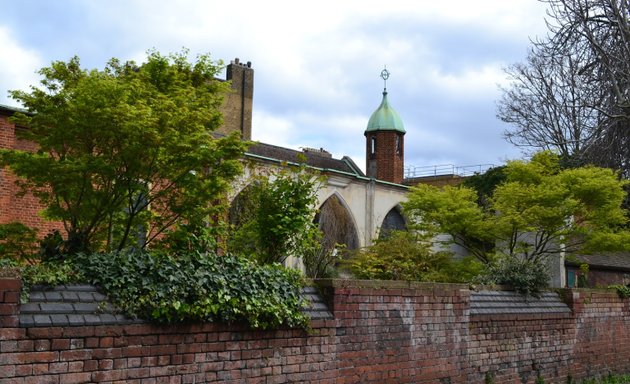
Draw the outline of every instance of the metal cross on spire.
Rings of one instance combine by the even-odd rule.
[[[386,92],[386,84],[388,77],[389,79],[390,73],[386,68],[386,65],[382,71],[381,70],[380,76],[384,81],[384,92]]]

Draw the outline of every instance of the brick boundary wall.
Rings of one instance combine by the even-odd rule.
[[[311,330],[283,329],[272,331],[255,331],[239,325],[193,324],[162,326],[146,324],[52,327],[19,327],[19,298],[21,283],[18,279],[0,278],[0,383],[319,383],[484,383],[487,376],[495,383],[534,383],[539,375],[548,383],[566,383],[569,375],[574,379],[617,373],[630,373],[630,311],[627,299],[620,299],[614,291],[598,290],[568,290],[560,292],[571,310],[563,313],[478,314],[470,310],[473,291],[462,285],[335,280],[317,282],[335,319],[313,321]]]

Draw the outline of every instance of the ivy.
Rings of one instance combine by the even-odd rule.
[[[625,299],[626,299],[630,297],[630,287],[623,285],[620,284],[616,285],[611,285],[607,287],[610,289],[615,289],[617,292],[620,298]]]
[[[298,271],[287,269],[278,264],[258,265],[246,259],[232,256],[218,256],[193,252],[175,256],[137,251],[119,253],[80,255],[76,258],[76,263],[89,282],[102,288],[108,295],[114,305],[130,316],[160,323],[205,322],[222,322],[226,323],[245,322],[253,328],[268,329],[285,325],[291,327],[306,326],[308,320],[301,310],[304,303],[301,295],[302,277]]]

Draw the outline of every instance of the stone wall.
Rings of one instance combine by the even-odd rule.
[[[627,299],[620,299],[615,292],[602,290],[571,290],[548,294],[537,300],[526,300],[509,292],[486,291],[476,292],[460,285],[336,280],[321,281],[319,287],[334,318],[312,321],[312,329],[251,330],[241,325],[193,324],[162,326],[140,323],[70,326],[41,326],[20,324],[19,279],[0,279],[0,383],[291,383],[483,383],[491,377],[494,383],[534,383],[539,376],[547,383],[566,383],[569,377],[576,379],[612,373],[630,373],[630,311]]]

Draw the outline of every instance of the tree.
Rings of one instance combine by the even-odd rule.
[[[257,177],[249,187],[242,191],[233,204],[230,214],[230,222],[234,227],[228,242],[228,250],[233,253],[245,255],[263,264],[283,262],[290,256],[301,258],[312,254],[321,247],[321,234],[314,220],[317,198],[318,180],[302,166],[299,170],[285,169],[268,176]]]
[[[530,147],[534,150],[552,149],[573,160],[572,166],[591,163],[620,170],[626,179],[630,174],[630,150],[627,145],[630,141],[630,33],[629,13],[630,2],[614,0],[543,0],[548,6],[548,38],[535,42],[526,63],[513,66],[506,71],[513,78],[510,86],[504,90],[503,99],[499,102],[498,117],[514,126],[513,130],[506,132],[506,137],[515,144]]]
[[[534,263],[543,262],[547,257],[561,253],[574,254],[580,252],[623,250],[630,248],[630,234],[624,227],[628,219],[621,205],[625,195],[623,188],[625,183],[619,180],[617,174],[609,169],[590,166],[561,170],[559,157],[549,152],[542,152],[535,155],[530,162],[510,161],[504,169],[506,180],[498,184],[486,207],[478,205],[476,191],[468,187],[445,187],[441,189],[426,185],[419,185],[411,189],[408,202],[403,204],[406,213],[412,220],[416,229],[433,236],[434,242],[459,245],[483,262],[490,264],[501,258],[519,259]],[[490,250],[486,245],[490,243],[494,245]],[[447,239],[438,234],[449,234]]]
[[[41,70],[41,88],[32,87],[30,92],[12,91],[11,96],[22,103],[29,113],[15,115],[15,123],[29,128],[18,132],[20,138],[36,142],[38,149],[36,153],[5,149],[0,154],[0,161],[21,178],[19,183],[22,188],[33,192],[45,207],[44,213],[47,218],[63,222],[67,235],[64,245],[65,252],[71,254],[108,249],[119,250],[132,244],[142,248],[154,240],[177,229],[180,224],[203,226],[218,208],[215,204],[228,187],[229,181],[241,172],[240,160],[245,144],[237,137],[213,138],[212,133],[223,122],[218,109],[227,84],[214,79],[221,65],[211,61],[209,55],[198,55],[195,62],[188,62],[186,51],[166,56],[150,50],[145,63],[139,65],[112,59],[103,70],[86,70],[81,68],[79,58],[75,57],[67,62],[58,61]]]

